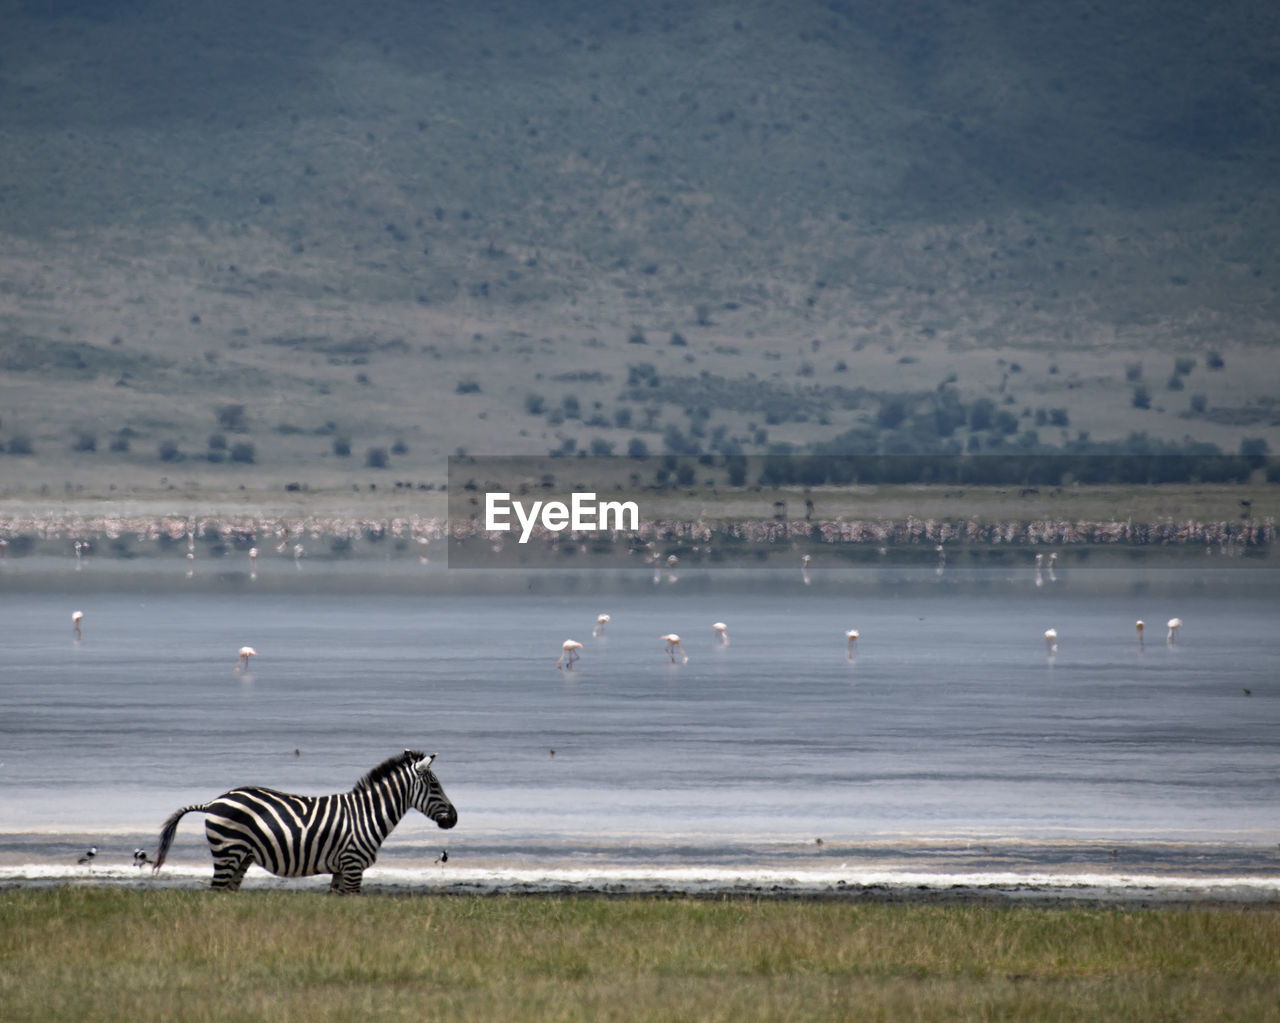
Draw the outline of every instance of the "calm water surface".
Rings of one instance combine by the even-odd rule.
[[[868,571],[812,576],[716,572],[656,583],[642,574],[562,576],[443,572],[381,588],[376,576],[315,572],[307,579],[151,581],[100,562],[85,573],[0,578],[0,847],[8,835],[10,855],[64,857],[59,835],[153,836],[171,810],[248,782],[313,793],[343,790],[376,763],[408,746],[439,752],[438,773],[460,811],[460,824],[447,838],[452,855],[523,856],[557,846],[703,857],[824,840],[833,849],[870,841],[946,841],[1231,843],[1267,861],[1280,838],[1280,572],[1249,568],[1075,569],[1037,587],[1031,570]],[[414,814],[388,844],[435,845],[445,837]],[[570,636],[586,644],[574,671],[556,670],[561,642]],[[671,665],[659,635],[679,632],[690,662]],[[201,856],[202,830],[191,817],[179,846]],[[242,643],[259,651],[248,676],[233,670]],[[1164,622],[1175,614],[1186,622],[1176,644],[1166,645]],[[1047,653],[1042,632],[1052,625],[1060,636],[1057,656]],[[82,641],[72,640],[71,610],[85,611]],[[862,633],[854,659],[846,657],[847,628]],[[613,616],[601,638],[590,635],[599,612]],[[717,645],[715,620],[728,622],[729,646]],[[1147,621],[1145,650],[1135,640],[1137,618]]]

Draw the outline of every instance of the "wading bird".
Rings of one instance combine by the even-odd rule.
[[[711,626],[717,633],[722,644],[728,646],[730,641],[727,632],[727,625],[723,622],[715,622]]]
[[[610,615],[606,613],[602,613],[597,616],[595,627],[592,634],[595,637],[603,633],[606,625],[611,619]]]
[[[847,658],[852,659],[853,652],[857,641],[860,635],[858,630],[854,629],[844,631],[847,642]]]
[[[92,869],[92,863],[98,852],[98,847],[92,845],[77,862],[82,865],[87,865],[90,870]]]
[[[81,628],[81,622],[83,618],[83,611],[77,610],[72,612],[73,629],[74,635],[77,640],[82,639]]]
[[[249,657],[257,657],[256,650],[250,646],[242,646],[238,652],[239,660],[236,667],[236,673],[247,672],[249,664]]]
[[[1057,642],[1058,634],[1055,628],[1049,628],[1044,633],[1044,637],[1047,650],[1051,654],[1057,653],[1058,647]]]
[[[665,650],[669,655],[672,663],[674,663],[676,650],[679,649],[683,659],[682,663],[687,664],[688,658],[680,644],[680,637],[674,633],[670,633],[660,637],[666,644]]]
[[[1144,647],[1144,624],[1143,620],[1137,620],[1135,624],[1138,643],[1140,647]]]
[[[577,653],[583,646],[583,644],[572,639],[566,639],[562,645],[562,653],[557,663],[557,668],[561,670],[571,669],[573,664],[581,656]]]
[[[1171,645],[1176,642],[1178,630],[1182,627],[1183,623],[1180,618],[1174,617],[1169,620],[1167,624],[1168,631],[1166,639],[1167,643]]]

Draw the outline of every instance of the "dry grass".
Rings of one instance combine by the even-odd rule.
[[[336,1020],[378,1018],[477,1020],[770,1019],[1273,1019],[1280,970],[1273,953],[1280,939],[1280,913],[1273,909],[1054,909],[965,905],[872,905],[798,901],[460,897],[335,899],[309,893],[267,893],[229,898],[191,892],[127,892],[68,888],[0,893],[0,998],[6,1020],[266,1019]]]

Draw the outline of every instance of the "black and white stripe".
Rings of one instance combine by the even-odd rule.
[[[184,807],[169,818],[163,826],[153,868],[157,872],[165,861],[181,817],[195,811],[206,813],[206,833],[214,859],[213,889],[237,891],[248,867],[255,862],[276,875],[292,877],[332,872],[331,892],[359,893],[364,870],[373,863],[382,843],[410,808],[419,810],[445,830],[457,824],[457,813],[431,768],[435,756],[407,750],[375,767],[348,792],[322,796],[299,796],[257,786],[232,789],[208,803]]]

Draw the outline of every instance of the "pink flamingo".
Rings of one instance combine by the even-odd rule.
[[[665,649],[669,655],[672,663],[675,663],[675,651],[679,649],[683,659],[683,663],[688,664],[688,658],[680,644],[680,637],[676,633],[671,633],[659,637],[667,643]]]
[[[847,643],[847,658],[852,659],[854,648],[860,634],[857,629],[851,629],[845,631]]]
[[[583,648],[583,643],[571,639],[566,639],[562,645],[562,653],[557,663],[557,668],[561,670],[572,669],[574,662],[580,658],[578,651]]]

